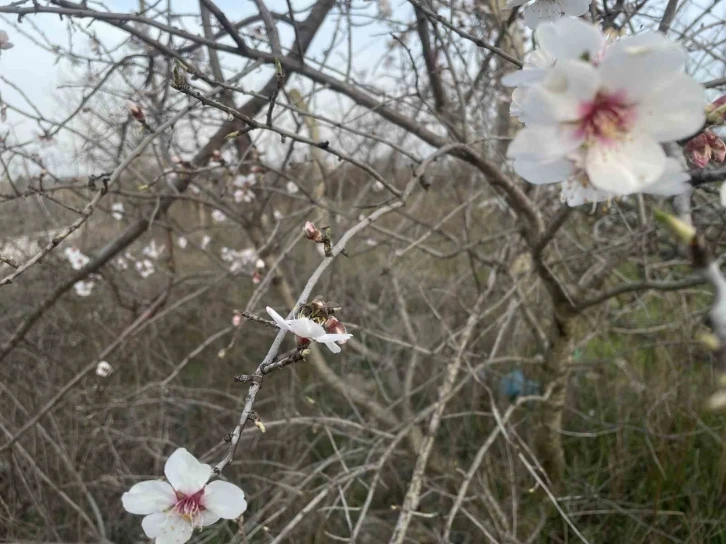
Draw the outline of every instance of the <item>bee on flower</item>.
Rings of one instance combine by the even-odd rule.
[[[353,335],[346,332],[345,326],[332,314],[341,308],[334,303],[324,303],[320,297],[316,297],[312,302],[303,306],[299,311],[295,319],[285,319],[269,306],[265,309],[279,327],[296,335],[298,348],[301,349],[309,345],[311,340],[326,345],[331,352],[338,353],[342,350],[338,344],[345,344]]]

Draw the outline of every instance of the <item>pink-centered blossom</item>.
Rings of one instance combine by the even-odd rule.
[[[200,462],[184,448],[178,448],[167,460],[164,471],[167,481],[153,480],[138,483],[122,496],[123,508],[130,513],[145,516],[141,523],[146,536],[155,540],[155,544],[183,544],[191,538],[194,529],[204,527],[215,523],[221,519],[237,519],[247,508],[244,492],[236,485],[218,480],[208,483],[213,471],[211,466]]]
[[[653,184],[666,177],[667,157],[660,144],[685,138],[700,129],[704,121],[704,89],[690,77],[682,72],[686,56],[683,48],[668,41],[661,34],[651,33],[623,39],[605,47],[605,38],[597,27],[576,19],[564,19],[558,22],[541,25],[536,32],[539,43],[556,61],[553,65],[525,75],[527,82],[516,82],[526,89],[520,104],[520,118],[527,126],[516,135],[508,150],[508,156],[513,159],[515,172],[531,183],[542,184],[566,181],[594,192],[604,192],[614,196],[643,192],[662,192]],[[683,186],[677,183],[662,185],[672,188]],[[523,78],[524,69],[514,79]]]
[[[283,318],[273,308],[267,307],[267,312],[281,329],[291,332],[300,338],[312,340],[326,345],[331,352],[338,353],[342,350],[338,345],[344,343],[353,336],[352,334],[330,333],[326,332],[323,326],[310,319],[305,317],[287,320]]]

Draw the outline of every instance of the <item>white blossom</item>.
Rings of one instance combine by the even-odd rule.
[[[296,183],[292,181],[288,181],[286,185],[286,189],[289,194],[295,194],[299,192],[299,188]]]
[[[659,143],[681,139],[697,131],[704,124],[704,88],[682,72],[686,55],[681,47],[668,41],[660,34],[650,33],[623,39],[605,48],[605,40],[598,28],[576,19],[564,19],[556,23],[540,25],[536,33],[539,44],[558,60],[551,68],[522,70],[517,77],[527,77],[526,91],[521,99],[521,119],[527,126],[519,132],[509,147],[508,156],[514,159],[514,170],[531,183],[542,184],[568,180],[571,187],[580,184],[591,201],[602,196],[597,191],[608,193],[607,198],[640,192],[675,194],[664,190],[682,190],[683,183],[665,183],[673,179],[672,172],[666,175],[666,155]],[[569,202],[577,201],[579,197],[567,196]]]
[[[114,262],[117,269],[120,270],[125,270],[128,268],[128,264],[126,259],[122,257],[118,257]]]
[[[201,244],[200,245],[203,250],[206,249],[211,241],[211,237],[210,236],[205,234],[202,238]]]
[[[334,353],[338,353],[342,350],[335,342],[343,343],[353,336],[351,334],[328,334],[321,325],[308,318],[302,317],[302,318],[287,320],[283,319],[274,309],[267,307],[266,309],[268,313],[281,329],[286,330],[302,338],[306,338],[324,344]]]
[[[212,218],[215,222],[222,222],[226,220],[227,219],[226,215],[220,210],[217,209],[213,210],[211,214]]]
[[[164,471],[168,481],[151,480],[138,483],[122,496],[123,508],[130,513],[145,516],[142,520],[141,525],[147,537],[156,540],[156,544],[183,544],[191,538],[194,529],[214,524],[221,519],[236,519],[246,510],[247,505],[243,491],[236,485],[218,480],[208,483],[213,471],[211,466],[200,462],[184,448],[178,448],[167,460]]]
[[[282,220],[284,216],[283,215],[279,210],[275,209],[274,211],[273,209],[273,218],[277,221],[278,221]]]
[[[155,241],[156,240],[152,240],[149,244],[142,249],[142,253],[148,257],[155,260],[159,258],[165,249],[165,245],[158,246]]]
[[[74,247],[69,247],[64,250],[65,256],[69,261],[71,265],[74,270],[79,270],[85,266],[90,260],[87,256],[82,253],[78,248]]]
[[[234,250],[226,247],[222,247],[220,253],[221,259],[226,262],[231,263],[230,272],[237,272],[246,268],[249,268],[254,263],[257,258],[257,251],[253,248],[249,248],[241,250]]]
[[[95,371],[97,376],[105,378],[109,376],[113,371],[112,366],[106,361],[102,361],[97,364],[96,371]]]
[[[82,297],[87,297],[91,295],[94,286],[94,282],[89,280],[90,281],[79,281],[73,284],[76,295]]]
[[[124,211],[124,207],[123,203],[119,202],[115,202],[117,203],[112,204],[111,208],[112,212],[112,217],[117,220],[119,220],[123,219]]]
[[[179,248],[184,249],[187,247],[188,242],[186,238],[182,236],[181,236],[177,238],[177,244]]]
[[[142,259],[144,260],[135,262],[135,267],[139,275],[144,279],[154,274],[155,270],[153,263],[148,259]]]
[[[232,183],[236,187],[242,189],[246,189],[256,184],[257,180],[256,176],[253,174],[248,174],[246,175],[240,175],[236,176]]]

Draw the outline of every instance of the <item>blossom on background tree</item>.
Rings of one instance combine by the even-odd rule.
[[[184,448],[178,448],[167,460],[164,471],[167,481],[153,480],[137,483],[121,497],[124,509],[130,513],[145,516],[142,520],[142,527],[147,537],[155,539],[156,544],[182,544],[191,539],[194,528],[201,528],[215,523],[221,519],[237,519],[247,508],[244,492],[237,485],[217,480],[207,483],[214,472],[210,465],[201,463]]]
[[[661,143],[675,141],[692,135],[703,126],[705,100],[704,89],[683,71],[686,58],[685,49],[655,32],[622,39],[609,45],[599,29],[578,19],[564,19],[540,26],[536,33],[537,39],[547,54],[558,60],[549,68],[542,62],[511,77],[508,84],[520,84],[525,90],[518,98],[519,117],[526,125],[509,145],[508,156],[514,159],[514,170],[530,183],[541,184],[568,181],[564,189],[580,187],[577,197],[565,195],[568,202],[595,201],[594,196],[606,193],[615,196],[644,192],[659,194],[678,194],[685,186],[667,162]]]
[[[344,343],[353,335],[348,333],[339,333],[340,329],[336,324],[335,333],[328,333],[322,325],[307,317],[300,317],[296,319],[286,320],[272,308],[266,307],[267,312],[281,329],[291,332],[301,339],[313,340],[319,343],[325,344],[332,353],[339,353],[341,349],[338,344]]]
[[[554,22],[565,16],[573,16],[575,17],[583,15],[588,11],[591,0],[535,0],[524,8],[524,20],[526,25],[532,29],[536,29],[540,24],[548,22]],[[508,8],[518,7],[528,3],[530,0],[508,0],[506,6]]]
[[[123,219],[124,213],[124,206],[122,202],[117,202],[112,204],[111,208],[112,212],[112,216],[115,220],[119,221]]]
[[[106,361],[100,361],[97,365],[95,372],[97,376],[104,378],[109,377],[113,371],[112,366]]]

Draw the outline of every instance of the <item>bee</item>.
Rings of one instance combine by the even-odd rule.
[[[306,317],[320,324],[325,322],[336,312],[342,309],[341,305],[335,302],[325,302],[322,296],[318,295],[310,302],[302,307],[300,314],[301,317]]]

